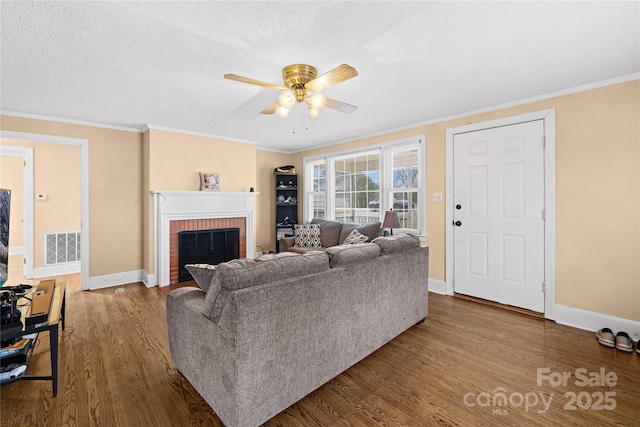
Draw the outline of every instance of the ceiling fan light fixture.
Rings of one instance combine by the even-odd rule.
[[[285,118],[287,118],[288,114],[289,114],[290,108],[288,108],[282,105],[279,105],[276,109],[276,111],[280,117]]]
[[[295,97],[292,91],[288,90],[286,91],[282,91],[279,97],[279,101],[280,105],[288,109],[290,109],[295,103]]]
[[[261,111],[261,114],[272,114],[276,113],[285,119],[295,104],[305,102],[308,106],[308,113],[311,118],[318,115],[320,110],[325,107],[345,113],[352,113],[358,107],[333,99],[325,97],[318,92],[346,81],[358,75],[356,69],[346,64],[342,64],[318,77],[316,68],[306,64],[293,64],[283,68],[282,75],[284,86],[269,83],[233,74],[225,74],[223,78],[279,91],[280,95],[278,101]]]
[[[308,114],[310,118],[314,118],[318,116],[320,111],[319,109],[314,107],[311,105],[309,105],[308,112]]]
[[[311,97],[311,101],[310,105],[314,108],[319,110],[320,109],[325,105],[326,99],[322,94],[318,93],[317,93],[312,96]]]

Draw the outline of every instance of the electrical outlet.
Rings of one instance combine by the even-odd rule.
[[[434,192],[433,195],[433,201],[436,202],[442,202],[443,200],[443,193],[439,192]]]

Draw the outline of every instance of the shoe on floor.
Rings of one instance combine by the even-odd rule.
[[[611,329],[607,328],[603,328],[596,332],[596,336],[600,344],[609,347],[616,348],[616,338],[613,333]]]
[[[627,352],[634,352],[634,347],[633,342],[629,336],[626,332],[621,331],[617,333],[615,340],[615,347],[619,350]]]

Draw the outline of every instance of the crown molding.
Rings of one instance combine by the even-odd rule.
[[[282,150],[269,148],[263,147],[256,147],[256,150],[263,151],[278,153],[283,154],[291,154],[293,153],[288,151]]]
[[[230,137],[206,133],[197,132],[178,129],[158,126],[148,124],[143,126],[141,132],[144,133],[149,130],[157,130],[178,133],[195,136],[211,138],[220,139],[227,141],[234,142],[256,145],[260,143],[248,140],[244,140]]]
[[[138,133],[142,133],[140,128],[134,128],[91,122],[46,116],[34,114],[13,112],[10,111],[0,110],[0,115],[15,117],[49,121],[72,124],[86,126],[102,128],[106,129]]]

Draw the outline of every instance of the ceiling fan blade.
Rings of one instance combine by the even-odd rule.
[[[324,106],[344,113],[351,113],[357,109],[357,107],[353,105],[332,99],[329,98],[325,98],[325,102]]]
[[[226,79],[232,80],[240,82],[259,86],[275,90],[281,91],[288,90],[284,87],[269,83],[260,81],[253,79],[233,74],[225,74],[224,77]]]
[[[276,112],[276,109],[279,105],[279,103],[277,102],[262,110],[264,111],[261,111],[261,114],[272,114]]]
[[[359,75],[356,69],[346,64],[343,64],[305,84],[306,89],[313,92],[319,92],[327,88],[343,82]]]

